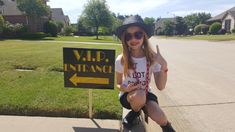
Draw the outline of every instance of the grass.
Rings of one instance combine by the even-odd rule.
[[[84,42],[91,42],[106,43],[120,43],[117,38],[113,38],[112,36],[99,36],[99,38],[97,41],[96,36],[59,36],[57,37],[47,37],[40,39],[41,38],[37,39],[28,39],[30,40],[37,40],[35,41],[39,40],[52,41],[69,41]],[[27,40],[27,39],[23,39],[26,40]]]
[[[53,43],[49,43],[45,41],[40,43],[33,41],[3,40],[5,41],[0,41],[0,96],[0,114],[21,115],[48,116],[81,117],[88,117],[88,89],[68,88],[64,88],[63,69],[62,47],[72,47],[95,48],[106,49],[110,48],[110,45],[98,45],[76,44],[68,44],[60,42]],[[93,90],[93,117],[97,118],[120,119],[122,112],[121,106],[118,100],[118,91],[116,87],[114,90],[100,90],[102,89]],[[17,71],[16,68],[21,68],[23,67],[35,69],[32,71]],[[117,45],[113,45],[112,48],[116,50],[116,56],[120,51],[121,47]],[[57,38],[63,40],[70,40],[69,37]]]
[[[177,39],[188,39],[197,40],[201,40],[216,41],[226,41],[235,40],[235,34],[230,34],[232,35],[203,35],[187,36],[180,36],[166,37],[163,38],[168,38],[172,39],[170,38]]]

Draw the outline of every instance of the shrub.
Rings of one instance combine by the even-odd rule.
[[[8,38],[18,38],[24,35],[27,31],[27,27],[22,24],[16,23],[17,24],[12,24],[8,22],[6,22],[3,27],[3,37]]]
[[[207,34],[208,30],[209,30],[209,26],[205,24],[200,24],[196,26],[195,25],[194,32],[196,34]]]
[[[23,34],[25,35],[21,37],[24,39],[33,39],[31,40],[38,39],[42,39],[42,38],[50,36],[51,35],[41,32],[36,32],[38,33],[35,33],[31,34],[33,33]]]
[[[218,34],[218,32],[221,28],[222,27],[221,23],[217,22],[214,22],[211,26],[210,24],[209,30],[210,34]]]
[[[64,29],[64,34],[65,36],[69,36],[72,35],[73,31],[73,30],[72,26],[66,26]]]
[[[235,27],[233,30],[232,28],[232,33],[235,33]]]
[[[19,36],[26,33],[27,31],[27,27],[22,24],[16,23],[14,26],[14,31],[16,36]]]
[[[58,33],[57,26],[57,24],[56,23],[52,21],[49,21],[45,23],[44,26],[44,32],[47,33],[51,34],[53,37],[56,37]]]
[[[64,27],[64,23],[60,21],[56,21],[55,23],[57,24],[57,32],[60,33]]]
[[[4,20],[1,14],[0,17],[0,36],[2,34],[4,25]]]

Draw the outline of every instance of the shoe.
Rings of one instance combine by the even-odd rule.
[[[132,110],[125,116],[125,117],[122,121],[123,126],[128,129],[130,130],[134,125],[134,121],[140,114],[140,112],[136,112]]]
[[[168,123],[164,126],[161,126],[161,127],[163,131],[164,132],[175,132],[175,131],[171,125],[171,123],[170,122],[166,122]]]

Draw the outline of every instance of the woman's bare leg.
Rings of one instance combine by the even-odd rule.
[[[140,111],[145,105],[146,103],[146,94],[144,90],[136,89],[138,90],[133,91],[128,94],[127,99],[130,104],[132,109],[136,112]]]
[[[155,101],[150,101],[152,100],[148,101],[146,105],[145,104],[145,109],[147,112],[150,118],[154,121],[161,126],[165,126],[167,123],[167,118],[166,116],[159,106]]]

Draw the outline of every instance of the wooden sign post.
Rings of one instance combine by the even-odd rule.
[[[66,87],[81,88],[85,88],[89,89],[89,117],[92,118],[92,89],[114,89],[114,78],[115,72],[114,74],[115,64],[115,50],[101,49],[96,49],[76,48],[63,48],[64,71],[64,86]]]

